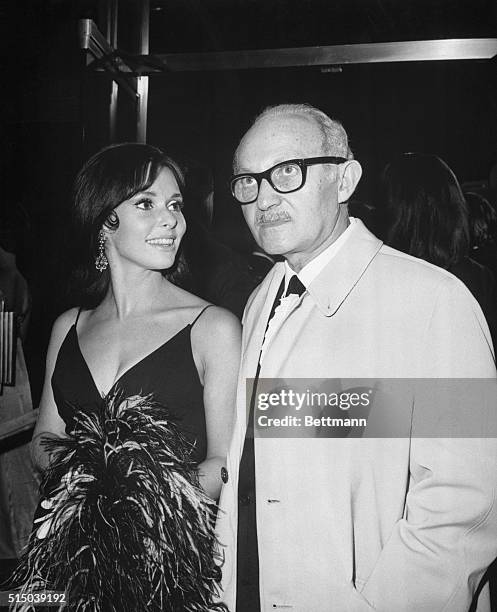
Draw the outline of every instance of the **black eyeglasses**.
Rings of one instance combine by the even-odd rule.
[[[294,159],[281,162],[263,172],[257,173],[249,173],[237,174],[231,178],[230,185],[232,194],[237,201],[242,204],[247,204],[255,202],[258,196],[260,185],[263,179],[267,180],[273,189],[279,193],[289,193],[294,192],[302,188],[306,181],[307,167],[311,165],[324,164],[339,164],[349,161],[345,158],[324,156],[326,157],[315,157],[303,159]]]

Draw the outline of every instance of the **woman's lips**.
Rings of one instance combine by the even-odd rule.
[[[153,238],[151,239],[147,239],[146,241],[150,246],[164,250],[169,250],[173,248],[175,243],[175,238]]]

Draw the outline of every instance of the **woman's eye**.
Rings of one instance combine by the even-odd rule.
[[[135,203],[135,206],[141,210],[150,210],[153,206],[153,201],[147,198],[144,198]]]
[[[173,200],[168,203],[168,208],[173,211],[178,212],[182,210],[184,206],[184,202],[180,200]]]

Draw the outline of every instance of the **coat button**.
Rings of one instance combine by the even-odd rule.
[[[222,482],[226,484],[228,481],[228,472],[226,468],[222,466],[221,471],[221,476]]]

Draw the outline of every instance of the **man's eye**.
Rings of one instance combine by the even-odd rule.
[[[251,187],[255,183],[255,179],[253,177],[249,176],[245,176],[240,179],[240,181],[243,187]]]
[[[289,181],[296,180],[299,175],[300,170],[299,167],[293,164],[284,165],[278,166],[273,170],[272,175],[272,179],[276,181],[285,181],[285,185]]]
[[[139,200],[139,201],[135,203],[135,206],[141,210],[149,210],[154,207],[153,206],[153,201],[147,198],[144,198]]]
[[[294,165],[285,165],[287,166],[282,166],[280,169],[281,174],[285,176],[291,176],[295,175],[298,171],[298,167]]]
[[[167,205],[169,209],[178,212],[182,210],[184,206],[184,202],[180,200],[172,200]]]

